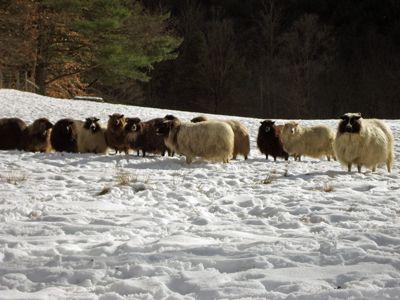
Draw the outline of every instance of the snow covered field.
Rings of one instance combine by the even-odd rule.
[[[112,153],[105,155],[57,153],[28,153],[16,151],[0,151],[0,299],[291,299],[400,299],[400,167],[396,160],[391,174],[382,166],[374,173],[364,167],[361,173],[347,172],[347,168],[335,162],[305,158],[300,162],[266,159],[255,146],[260,119],[218,116],[243,122],[251,133],[251,150],[249,159],[245,161],[242,156],[228,164],[212,163],[197,159],[190,165],[185,164],[185,157],[138,156]],[[106,125],[109,114],[118,113],[146,120],[172,113],[182,121],[188,121],[198,113],[173,111],[73,100],[60,100],[3,88],[0,92],[0,118],[17,116],[29,124],[39,117],[47,117],[54,123],[65,116],[81,120],[94,114]],[[399,157],[400,124],[399,120],[386,120],[395,136],[395,154]],[[301,125],[329,124],[336,130],[338,120],[299,120]],[[277,124],[284,124],[287,120],[277,120]]]

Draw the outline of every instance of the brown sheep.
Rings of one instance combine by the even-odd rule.
[[[35,152],[39,151],[41,152],[50,153],[52,150],[50,139],[51,132],[53,125],[47,118],[39,118],[31,124],[24,129],[23,134],[24,144],[23,149],[28,152]]]
[[[288,160],[289,154],[284,150],[281,138],[281,133],[284,125],[275,125],[275,122],[270,120],[265,120],[261,122],[261,126],[259,128],[257,139],[257,145],[261,153],[265,154],[267,160],[269,155],[273,156],[275,162],[277,157],[282,157]]]
[[[163,136],[157,134],[156,128],[166,120],[176,118],[171,115],[168,115],[164,118],[158,118],[143,122],[138,118],[127,118],[127,125],[125,128],[127,135],[127,141],[129,145],[133,150],[137,150],[138,156],[141,149],[143,157],[145,157],[146,153],[151,153],[165,155],[165,152],[168,152],[169,157],[173,155],[172,151],[166,147]]]
[[[55,151],[61,152],[65,152],[78,153],[78,148],[77,143],[78,133],[84,122],[82,121],[67,118],[59,120],[55,123],[51,133],[50,140],[52,147]]]
[[[28,126],[21,119],[15,118],[4,118],[0,120],[0,150],[23,150],[23,130]]]
[[[211,119],[217,121],[221,121],[227,123],[232,129],[234,133],[234,142],[233,159],[236,159],[237,155],[243,155],[245,159],[247,159],[250,151],[250,142],[249,133],[245,125],[237,121],[233,120],[221,120]],[[196,123],[206,121],[210,121],[210,119],[203,115],[201,115],[196,117],[191,120],[192,123]]]
[[[129,146],[126,139],[126,133],[124,129],[127,123],[125,119],[124,115],[119,114],[115,113],[109,116],[108,124],[106,132],[106,139],[107,143],[110,148],[115,150],[116,153],[124,151],[127,155],[129,152]]]

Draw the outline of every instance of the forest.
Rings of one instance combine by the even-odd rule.
[[[25,89],[44,95],[63,98],[85,95],[101,97],[108,102],[198,112],[253,117],[265,119],[317,119],[336,118],[346,112],[360,112],[367,118],[398,119],[400,110],[400,0],[204,0],[50,0],[2,0],[0,4],[0,63],[1,87]]]

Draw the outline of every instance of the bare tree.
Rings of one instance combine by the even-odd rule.
[[[209,66],[204,66],[203,71],[204,75],[208,79],[207,84],[212,91],[212,97],[214,109],[213,113],[219,113],[222,107],[233,101],[233,95],[235,90],[245,85],[249,74],[245,71],[244,59],[236,49],[238,44],[238,38],[234,31],[233,25],[233,21],[226,19],[221,20],[216,16],[209,24],[206,36],[208,47],[210,62]]]
[[[257,20],[257,22],[261,30],[262,43],[261,45],[262,53],[260,56],[260,65],[262,69],[260,77],[260,103],[261,115],[269,115],[273,118],[277,118],[277,99],[276,95],[278,88],[276,80],[276,73],[279,66],[276,59],[279,42],[278,38],[281,30],[282,23],[284,18],[283,14],[284,6],[281,0],[266,0],[262,2],[264,8]],[[267,109],[265,109],[265,101],[267,105]]]
[[[313,99],[313,92],[315,91],[318,78],[323,72],[327,70],[328,66],[332,61],[334,57],[334,39],[331,35],[331,30],[326,26],[319,23],[318,15],[310,14],[305,14],[298,20],[294,22],[287,32],[284,33],[280,38],[281,45],[280,50],[281,75],[284,76],[286,83],[286,88],[281,90],[280,96],[287,101],[294,110],[296,117],[309,117],[317,114],[318,107],[316,104],[317,99]]]

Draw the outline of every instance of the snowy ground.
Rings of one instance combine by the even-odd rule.
[[[348,173],[339,163],[307,158],[300,162],[266,160],[256,147],[256,138],[261,119],[219,116],[244,122],[251,135],[251,152],[248,160],[239,159],[228,164],[210,163],[199,159],[187,166],[184,157],[138,156],[111,153],[106,155],[52,153],[48,154],[13,151],[0,151],[0,299],[306,299],[400,299],[400,169],[397,161],[391,174],[382,166],[374,174],[369,170]],[[3,88],[0,92],[0,117],[19,117],[29,124],[38,117],[47,117],[53,122],[66,117],[81,119],[94,115],[106,123],[110,114],[117,113],[146,120],[172,113],[183,121],[188,121],[198,113],[162,110],[75,100],[60,100]],[[386,120],[395,135],[395,153],[399,157],[400,121]],[[329,124],[336,129],[339,120],[299,120],[301,125]],[[284,124],[285,120],[277,120],[277,124]]]

